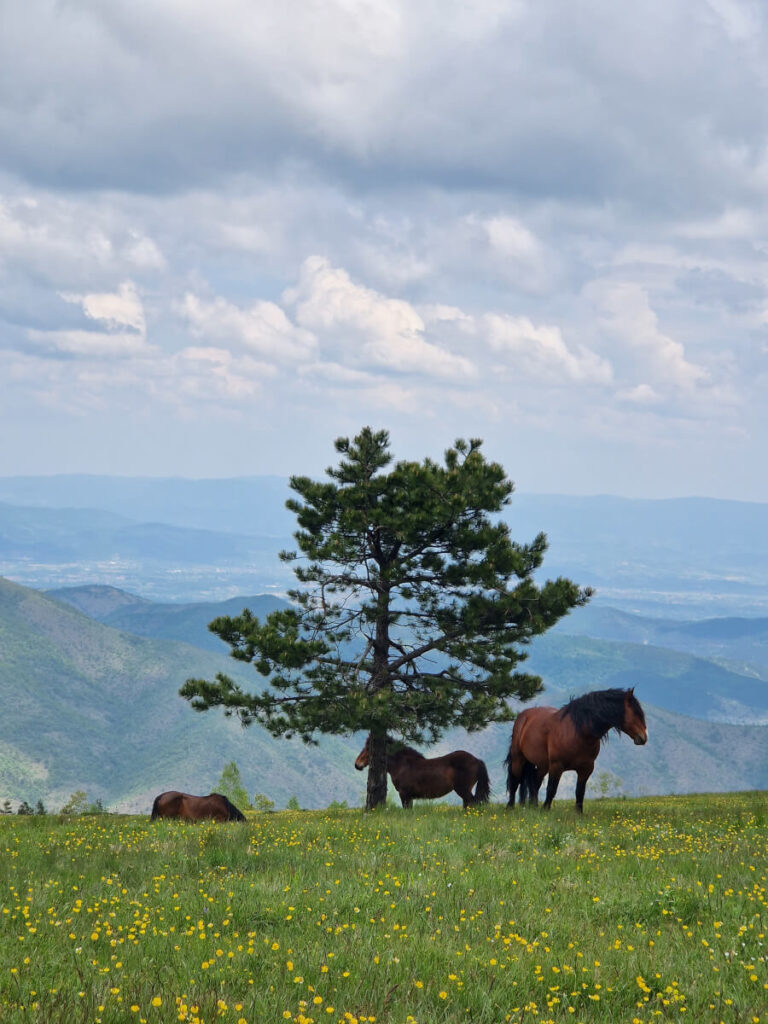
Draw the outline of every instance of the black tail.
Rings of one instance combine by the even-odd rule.
[[[526,760],[523,770],[523,773],[520,785],[520,796],[521,802],[529,801],[527,802],[533,802],[537,799],[538,793],[536,784],[538,772],[536,766]]]
[[[486,766],[484,762],[480,759],[478,767],[478,774],[474,797],[474,803],[487,803],[491,793],[490,781]]]
[[[512,745],[510,740],[510,746],[507,755],[502,764],[506,766],[507,772],[507,777],[506,786],[508,794],[512,792],[512,788],[516,781],[512,773],[511,766],[511,755]]]
[[[246,817],[229,799],[225,797],[226,802],[229,813],[229,820],[239,821],[241,822],[246,821]]]
[[[158,816],[158,811],[159,801],[160,797],[159,796],[155,798],[153,803],[150,818],[150,820],[156,820]]]

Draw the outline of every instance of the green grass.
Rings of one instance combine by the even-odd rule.
[[[492,805],[468,812],[445,805],[420,805],[411,813],[390,809],[370,815],[354,810],[251,815],[246,825],[190,825],[106,816],[75,819],[3,817],[0,821],[0,1017],[1,1021],[123,1022],[209,1021],[389,1022],[589,1022],[722,1021],[737,1024],[768,1020],[767,951],[768,795],[755,793],[695,797],[591,801],[582,819],[566,804],[547,814]]]

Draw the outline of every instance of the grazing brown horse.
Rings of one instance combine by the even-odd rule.
[[[244,814],[222,794],[212,793],[206,796],[197,796],[175,791],[169,791],[161,794],[155,798],[152,808],[150,820],[161,818],[177,818],[189,821],[212,819],[219,822],[230,821],[246,821]]]
[[[582,812],[586,783],[592,773],[601,744],[611,729],[626,733],[638,745],[646,744],[648,738],[644,712],[632,689],[613,688],[589,693],[573,699],[561,708],[539,706],[526,709],[519,714],[514,724],[509,751],[504,763],[507,767],[508,806],[514,806],[516,791],[520,785],[520,803],[525,804],[527,790],[532,804],[537,804],[539,790],[545,775],[549,775],[544,808],[549,808],[556,793],[562,772],[569,770],[577,771],[576,810]]]
[[[465,808],[473,804],[486,803],[490,795],[490,782],[485,763],[470,753],[460,750],[435,758],[427,758],[409,746],[401,746],[387,754],[387,770],[398,793],[404,808],[411,808],[414,799],[431,799],[441,797],[454,790],[461,798]],[[369,737],[355,762],[356,770],[362,770],[369,765]],[[473,795],[472,789],[477,784]]]

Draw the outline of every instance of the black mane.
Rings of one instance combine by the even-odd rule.
[[[426,759],[424,755],[412,747],[407,745],[403,742],[387,734],[386,740],[387,746],[387,757],[399,757],[404,755],[424,760]],[[369,749],[370,743],[370,732],[365,741],[364,750]]]
[[[570,717],[578,730],[590,733],[600,740],[604,739],[612,728],[620,732],[624,717],[624,704],[626,695],[630,693],[630,702],[636,714],[645,722],[645,716],[639,703],[630,691],[618,687],[604,690],[596,691],[571,699],[568,704],[560,709],[560,718]]]
[[[389,739],[388,742],[388,749],[387,753],[389,757],[399,757],[404,755],[421,759],[425,759],[425,755],[416,750],[412,747],[405,745],[398,741]]]
[[[215,796],[221,798],[224,802],[228,812],[230,820],[245,821],[246,819],[242,812],[223,794],[217,793],[211,793],[210,796]]]

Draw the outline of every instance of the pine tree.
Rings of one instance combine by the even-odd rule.
[[[290,478],[295,495],[286,505],[298,517],[297,552],[282,552],[300,585],[289,594],[294,606],[271,614],[262,623],[246,608],[240,616],[215,619],[208,627],[230,646],[233,658],[253,664],[270,685],[256,694],[247,693],[221,672],[214,682],[190,678],[180,692],[199,712],[220,706],[247,725],[257,720],[273,734],[312,740],[315,733],[344,734],[365,729],[371,736],[366,806],[371,809],[386,800],[386,742],[390,731],[413,743],[436,740],[447,727],[460,726],[470,731],[513,718],[509,698],[529,699],[542,688],[539,677],[517,671],[529,643],[591,594],[563,577],[537,586],[533,579],[547,549],[544,533],[528,544],[515,543],[499,513],[509,504],[513,486],[499,464],[485,460],[479,440],[457,441],[440,464],[430,459],[391,464],[388,433],[365,428],[352,440],[340,438],[334,443],[341,460],[322,483],[303,476]]]

